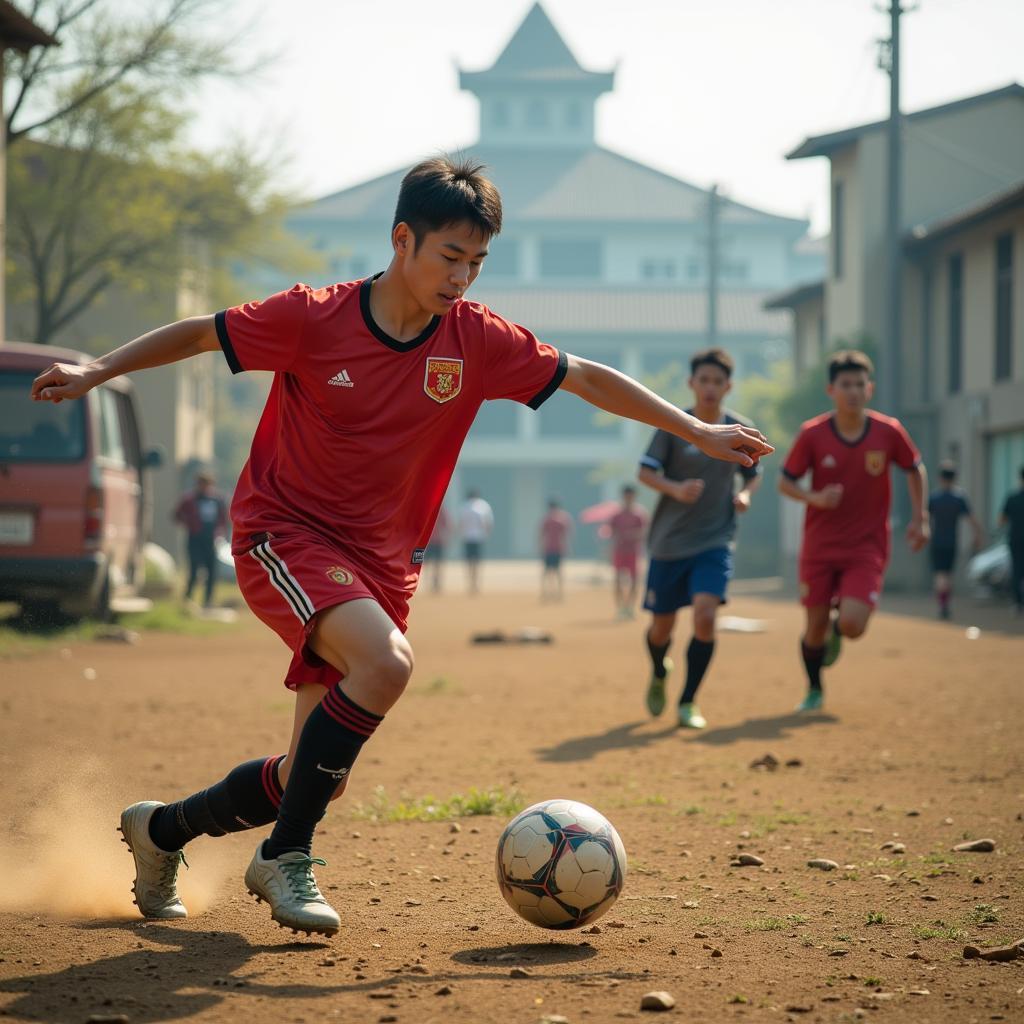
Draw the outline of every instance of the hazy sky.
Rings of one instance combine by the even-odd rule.
[[[598,142],[703,187],[717,181],[729,196],[778,213],[809,216],[816,234],[828,229],[826,161],[785,161],[783,155],[806,136],[886,116],[889,79],[876,66],[876,40],[888,35],[888,18],[866,0],[544,0],[548,14],[584,67],[598,71],[617,66],[616,89],[597,102]],[[209,85],[197,100],[196,139],[203,145],[215,144],[235,128],[288,156],[285,181],[307,196],[323,195],[443,149],[468,145],[476,139],[477,102],[457,87],[457,68],[482,69],[492,63],[532,4],[532,0],[481,0],[459,4],[397,0],[236,0],[237,17],[254,25],[247,45],[280,55],[254,82]],[[910,111],[1024,80],[1024,4],[1018,0],[924,0],[903,19],[903,110]]]

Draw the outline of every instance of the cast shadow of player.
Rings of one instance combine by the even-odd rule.
[[[781,715],[749,719],[731,726],[709,729],[693,734],[691,742],[705,744],[711,746],[722,746],[744,740],[782,740],[788,738],[792,732],[812,726],[836,724],[840,720],[835,716],[826,712],[810,714],[800,714],[792,712]]]
[[[236,932],[186,930],[150,922],[94,921],[77,927],[80,931],[118,929],[147,941],[147,948],[134,949],[127,953],[83,962],[50,973],[34,972],[0,980],[0,992],[20,994],[3,1008],[5,1016],[17,1019],[57,1020],[86,1019],[95,1014],[109,1015],[124,1014],[135,1024],[179,1019],[200,1013],[230,1000],[232,990],[247,990],[249,981],[231,976],[246,965],[255,954],[292,948],[327,948],[323,943],[294,943],[254,945]],[[171,948],[155,950],[148,944],[156,942]]]
[[[675,725],[658,732],[649,732],[647,721],[636,721],[614,727],[601,734],[571,738],[551,747],[537,749],[536,753],[542,761],[554,763],[565,763],[589,760],[598,754],[610,750],[643,748],[663,740],[679,731]]]

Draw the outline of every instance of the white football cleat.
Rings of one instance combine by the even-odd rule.
[[[176,886],[179,865],[183,863],[188,866],[182,850],[167,852],[156,846],[149,834],[149,823],[155,810],[165,805],[155,801],[142,801],[129,806],[121,814],[119,830],[133,855],[137,875],[133,884],[134,901],[145,918],[178,919],[187,917],[187,911],[179,897]]]
[[[329,906],[318,888],[313,872],[313,865],[327,866],[325,860],[310,857],[298,851],[287,851],[276,858],[264,859],[262,841],[257,848],[245,874],[245,884],[249,893],[259,901],[264,900],[270,905],[272,919],[283,927],[291,928],[294,932],[317,933],[334,936],[340,926],[340,919],[337,913]]]

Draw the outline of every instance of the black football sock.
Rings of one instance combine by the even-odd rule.
[[[268,860],[288,851],[298,851],[309,854],[316,825],[321,819],[337,786],[348,774],[366,740],[373,734],[383,718],[363,709],[342,692],[339,684],[329,691],[320,704],[312,711],[303,727],[273,832],[263,847],[263,856]]]
[[[671,644],[671,640],[662,645],[657,645],[651,642],[649,631],[645,639],[652,662],[654,674],[658,679],[664,679],[667,671],[664,662],[664,660]]]
[[[818,691],[822,691],[821,672],[825,649],[824,646],[813,647],[802,641],[801,650],[810,689]]]
[[[712,657],[715,645],[714,641],[702,641],[693,636],[687,651],[687,675],[684,689],[680,699],[680,704],[691,703],[695,700],[696,694],[706,672]]]
[[[150,837],[161,850],[172,851],[182,848],[186,843],[202,834],[219,836],[268,824],[276,820],[282,794],[277,770],[285,755],[256,759],[237,766],[219,783],[182,800],[156,809],[149,823]]]

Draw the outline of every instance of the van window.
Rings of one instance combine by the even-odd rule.
[[[125,453],[117,404],[117,394],[109,388],[99,388],[100,406],[100,438],[99,453],[101,457],[120,467],[125,466]]]
[[[33,372],[0,370],[0,462],[74,462],[83,458],[85,453],[84,404],[80,401],[66,401],[56,404],[49,402],[34,402],[30,396],[31,384],[37,374]]]
[[[127,458],[128,464],[134,468],[139,468],[142,461],[141,446],[138,427],[130,395],[119,391],[115,396],[118,409],[122,441]]]

